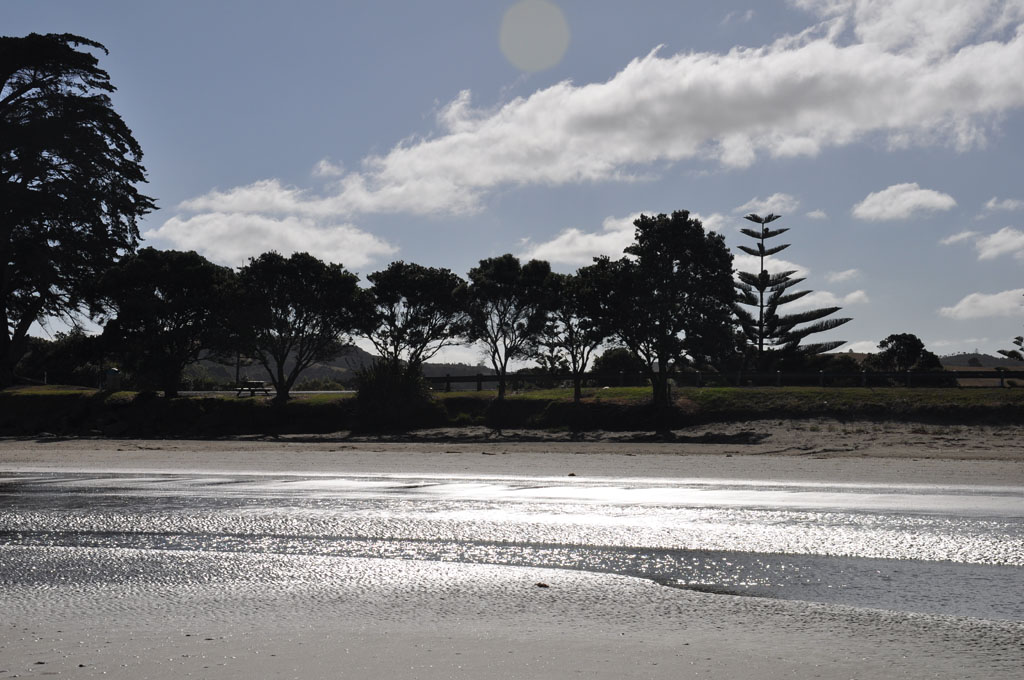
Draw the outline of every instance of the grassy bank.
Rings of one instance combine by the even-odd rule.
[[[1012,424],[1024,422],[1024,390],[991,388],[969,389],[927,388],[829,388],[787,387],[779,388],[688,388],[675,391],[672,410],[659,414],[650,403],[650,388],[616,388],[585,391],[582,405],[573,405],[570,390],[540,390],[510,395],[503,404],[496,401],[493,392],[437,393],[429,409],[417,415],[419,427],[454,427],[474,425],[561,430],[651,430],[714,422],[778,419],[832,418],[843,421],[907,421],[937,424]],[[47,386],[0,390],[0,434],[8,436],[65,435],[211,437],[251,434],[327,433],[359,429],[353,398],[344,394],[300,395],[281,407],[262,397],[192,396],[167,400],[151,394],[126,392],[107,393],[83,388]]]

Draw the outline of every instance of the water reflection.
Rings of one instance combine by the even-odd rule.
[[[111,550],[162,550],[365,557],[486,563],[603,571],[652,579],[668,585],[718,592],[989,618],[1024,620],[1024,500],[1018,488],[792,485],[650,480],[564,483],[564,479],[341,477],[262,475],[26,475],[0,476],[0,560],[4,545],[24,548],[61,546]],[[28,566],[31,561],[0,561],[0,581],[5,584],[45,581],[58,576]],[[122,579],[113,561],[109,571],[95,578]],[[185,569],[175,578],[202,579]]]

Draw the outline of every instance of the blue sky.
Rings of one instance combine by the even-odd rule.
[[[161,206],[143,224],[146,245],[199,251],[218,263],[236,266],[265,250],[307,250],[365,276],[397,258],[466,273],[479,259],[507,252],[550,260],[557,270],[570,271],[599,254],[618,256],[631,239],[634,215],[688,209],[737,246],[745,212],[781,212],[790,248],[778,256],[807,276],[810,305],[840,304],[853,321],[820,339],[847,339],[846,349],[865,350],[890,333],[914,332],[937,354],[1005,348],[1024,327],[1024,0],[786,0],[753,2],[532,0],[520,3],[478,0],[343,2],[170,2],[6,0],[0,9],[4,35],[70,31],[101,41],[111,52],[100,60],[119,89],[114,103],[143,146],[151,193]],[[476,360],[480,353],[464,347],[448,357]]]

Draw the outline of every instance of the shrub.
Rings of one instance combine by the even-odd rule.
[[[398,431],[428,426],[444,419],[443,411],[432,401],[429,386],[418,370],[410,370],[403,364],[391,361],[375,361],[367,367],[356,372],[356,426],[358,430],[373,431]]]

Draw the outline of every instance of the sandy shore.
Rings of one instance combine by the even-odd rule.
[[[281,587],[272,593],[253,589],[232,554],[143,551],[137,556],[141,579],[130,583],[89,583],[45,590],[25,585],[0,589],[0,678],[40,676],[130,678],[748,678],[1016,678],[1024,664],[1024,622],[994,622],[696,593],[623,576],[543,569],[350,558],[262,556],[261,575],[274,574]],[[341,436],[256,440],[0,440],[0,471],[123,471],[290,472],[306,474],[440,474],[663,478],[718,478],[940,484],[1024,485],[1023,428],[951,428],[821,422],[796,425],[763,422],[707,427],[678,433],[673,443],[646,441],[642,435],[595,435],[584,441],[534,433],[435,432],[400,441],[357,441]],[[209,560],[210,581],[184,589],[162,585],[159,577],[181,560]],[[0,551],[0,577],[5,563],[28,548],[9,546]],[[64,549],[51,547],[45,558],[59,564]]]
[[[646,433],[589,433],[579,440],[567,434],[508,430],[499,435],[482,428],[422,431],[396,439],[355,439],[344,434],[208,440],[149,440],[72,438],[0,439],[0,471],[33,470],[209,471],[288,472],[311,474],[450,474],[552,476],[707,478],[836,482],[1003,485],[1024,483],[1024,426],[943,427],[893,423],[844,423],[825,421],[763,421],[709,425],[675,432],[675,440],[665,443]]]

